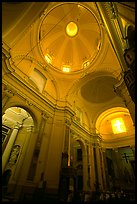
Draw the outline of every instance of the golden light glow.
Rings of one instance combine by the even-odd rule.
[[[83,68],[85,68],[89,66],[90,63],[91,62],[87,61],[83,63]]]
[[[117,119],[113,119],[111,122],[114,135],[115,134],[126,132],[126,128],[124,122],[122,118],[115,118]]]
[[[70,72],[70,67],[64,65],[63,68],[63,72]]]
[[[46,54],[45,57],[46,61],[51,64],[52,62],[52,57],[48,54]]]
[[[73,37],[77,34],[78,30],[78,28],[76,24],[77,23],[71,22],[67,24],[69,25],[66,26],[66,32],[68,36]]]

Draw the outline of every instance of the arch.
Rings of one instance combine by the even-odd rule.
[[[113,107],[115,108],[111,108],[103,112],[98,118],[96,122],[96,134],[100,135],[100,137],[102,141],[102,145],[105,147],[113,148],[117,146],[126,146],[127,144],[134,145],[135,130],[133,122],[130,114],[128,109],[127,108],[119,107]]]
[[[130,114],[127,108],[119,107],[115,107],[108,109],[101,113],[97,119],[95,124],[96,132],[97,133],[99,133],[100,126],[105,117],[109,116],[110,114],[114,114],[120,112],[124,112],[126,114],[130,115]]]
[[[33,120],[34,124],[34,128],[37,129],[38,124],[38,120],[36,116],[31,108],[29,108],[23,104],[19,103],[14,102],[16,103],[13,104],[12,102],[12,105],[8,106],[4,112],[5,114],[6,110],[8,110],[10,108],[15,107],[24,109],[25,111],[29,113]]]

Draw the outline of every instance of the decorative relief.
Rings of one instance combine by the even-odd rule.
[[[11,152],[8,162],[8,167],[10,167],[10,168],[14,165],[16,164],[19,154],[20,150],[20,145],[14,145]]]
[[[10,89],[7,87],[5,87],[4,92],[8,97],[11,97],[15,95],[15,91],[11,89]]]
[[[30,106],[34,105],[33,104],[31,101],[26,99],[26,104]]]
[[[112,19],[118,18],[118,12],[114,3],[115,2],[108,2],[108,7],[110,12],[111,18]]]
[[[32,132],[34,127],[35,126],[28,126],[27,128],[27,132]]]

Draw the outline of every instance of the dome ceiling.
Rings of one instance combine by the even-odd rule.
[[[81,71],[89,67],[97,56],[100,49],[101,39],[101,33],[99,25],[93,13],[86,8],[79,4],[75,3],[63,3],[58,5],[49,11],[42,21],[40,28],[39,41],[40,39],[40,49],[44,58],[55,70],[67,72],[74,73]]]
[[[116,79],[114,77],[108,76],[99,76],[101,77],[96,77],[96,78],[89,81],[82,86],[81,91],[81,96],[86,100],[89,102],[94,103],[103,103],[113,99],[117,95],[114,92],[113,86],[116,82]]]

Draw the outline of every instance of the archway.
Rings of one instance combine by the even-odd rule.
[[[2,169],[3,171],[2,172],[7,169],[14,169],[14,167],[19,161],[20,153],[21,149],[25,149],[24,144],[26,141],[26,136],[29,135],[30,135],[30,131],[32,130],[34,126],[34,122],[32,116],[24,109],[20,107],[11,107],[7,109],[2,117]]]

